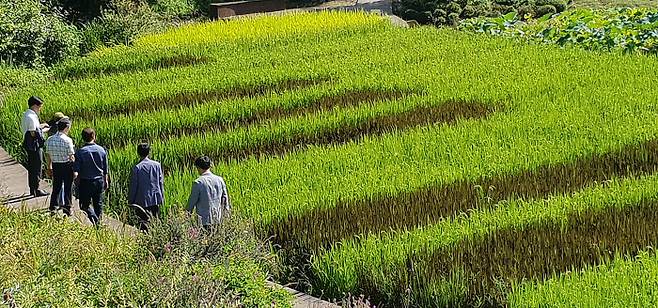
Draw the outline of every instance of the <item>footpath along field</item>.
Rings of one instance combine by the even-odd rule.
[[[193,158],[204,153],[216,160],[215,172],[225,176],[236,212],[254,219],[262,236],[272,238],[288,264],[300,267],[292,274],[301,288],[327,298],[364,293],[372,302],[388,306],[503,305],[594,305],[615,302],[625,305],[643,305],[657,300],[654,289],[658,264],[651,248],[658,244],[658,127],[656,57],[599,53],[537,45],[430,27],[400,29],[375,14],[325,12],[189,25],[169,32],[140,38],[134,46],[100,50],[82,60],[57,67],[56,80],[6,94],[3,115],[1,145],[20,157],[19,119],[27,97],[39,94],[46,102],[43,117],[61,111],[73,118],[75,133],[87,125],[98,129],[99,143],[109,148],[113,182],[110,209],[125,219],[128,214],[124,198],[129,168],[135,163],[134,144],[147,139],[153,144],[154,157],[165,165],[167,208],[184,206],[194,177]],[[625,292],[608,292],[614,285],[639,296],[624,296]],[[647,279],[635,282],[628,275],[642,275]]]

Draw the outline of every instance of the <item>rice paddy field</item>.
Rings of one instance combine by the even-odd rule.
[[[45,100],[43,119],[60,110],[73,118],[75,139],[82,127],[96,127],[100,144],[108,148],[112,178],[109,209],[124,219],[128,214],[125,198],[129,168],[138,161],[134,145],[145,140],[152,143],[154,159],[161,161],[165,169],[166,209],[184,206],[196,172],[191,164],[196,156],[207,154],[215,161],[214,172],[225,177],[235,210],[253,220],[261,236],[270,238],[285,262],[298,268],[295,274],[281,279],[323,298],[340,298],[347,294],[364,294],[375,304],[392,307],[493,306],[650,306],[658,303],[658,257],[652,247],[658,246],[658,74],[658,62],[654,56],[626,55],[538,45],[432,27],[396,28],[378,14],[325,12],[195,24],[138,39],[134,46],[99,50],[85,58],[57,67],[56,79],[6,94],[3,111],[1,145],[20,158],[19,119],[29,96],[38,95]]]

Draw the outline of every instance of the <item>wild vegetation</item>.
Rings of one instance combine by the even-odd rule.
[[[252,222],[259,237],[271,238],[285,266],[275,278],[323,297],[341,298],[350,294],[365,294],[373,304],[427,306],[460,303],[476,306],[523,303],[534,294],[558,294],[538,286],[544,281],[559,281],[569,266],[580,269],[617,261],[617,254],[592,249],[591,243],[604,245],[613,253],[634,255],[654,244],[653,233],[635,226],[653,218],[658,185],[655,173],[658,131],[655,106],[657,65],[654,58],[549,46],[430,27],[398,29],[379,16],[362,13],[321,12],[188,25],[169,32],[137,38],[133,46],[101,49],[84,58],[56,66],[54,80],[13,90],[6,95],[2,116],[0,144],[20,158],[18,122],[27,97],[37,94],[46,101],[42,116],[47,118],[58,110],[74,117],[73,138],[85,125],[97,127],[101,144],[109,148],[112,178],[109,211],[124,219],[130,214],[124,202],[128,171],[137,159],[133,144],[144,139],[152,142],[153,156],[166,168],[164,211],[172,215],[185,204],[192,181],[198,176],[191,166],[194,156],[210,155],[215,162],[214,171],[226,179],[235,211]],[[589,254],[564,262],[552,257],[531,269],[501,259],[511,255],[518,244],[528,257],[548,255],[556,244]],[[588,238],[587,226],[607,234],[601,238]],[[617,223],[627,229],[615,235],[610,231]],[[541,253],[530,248],[534,242],[545,244]],[[481,253],[493,247],[500,258]],[[471,265],[450,256],[475,259]],[[475,276],[482,285],[470,283]]]
[[[438,26],[456,26],[463,20],[480,17],[495,17],[511,13],[515,13],[524,19],[531,19],[562,12],[566,10],[569,1],[561,0],[487,0],[483,1],[467,0],[457,0],[453,1],[449,0],[432,1],[420,0],[397,0],[393,2],[393,12],[406,20],[414,20],[422,24],[432,24]]]
[[[11,307],[52,306],[211,306],[234,307],[290,307],[291,296],[284,290],[273,288],[266,283],[269,268],[273,268],[273,260],[266,247],[249,232],[249,224],[236,218],[212,233],[203,232],[201,226],[179,213],[170,213],[166,221],[153,225],[150,233],[140,234],[136,239],[130,236],[116,234],[113,230],[88,228],[73,220],[54,218],[47,213],[31,212],[12,212],[0,207],[0,289],[3,293],[3,303]]]
[[[604,11],[595,11],[584,9],[572,10],[553,16],[548,15],[536,20],[524,21],[520,15],[512,13],[496,18],[484,18],[468,20],[461,23],[460,28],[464,30],[501,36],[512,37],[562,46],[575,46],[590,50],[607,51],[620,51],[626,53],[639,53],[656,54],[658,50],[658,12],[654,9],[636,9],[623,8]]]

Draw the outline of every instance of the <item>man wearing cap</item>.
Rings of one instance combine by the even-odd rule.
[[[47,196],[47,193],[39,188],[40,181],[42,176],[43,158],[43,153],[42,149],[44,145],[45,141],[43,134],[48,132],[49,128],[48,124],[40,123],[39,118],[39,114],[44,103],[39,97],[33,96],[28,99],[28,104],[29,108],[23,115],[21,123],[21,129],[23,137],[23,146],[27,153],[28,182],[30,190],[30,195],[37,197]]]
[[[71,216],[72,192],[72,186],[74,173],[73,170],[73,164],[75,157],[75,153],[74,144],[72,140],[68,135],[71,125],[69,118],[62,118],[56,123],[58,132],[46,140],[46,147],[47,169],[53,180],[53,188],[50,200],[50,211],[54,213],[57,209],[59,196],[62,189],[64,193],[64,201],[61,206],[64,214]]]
[[[46,122],[52,129],[48,131],[48,136],[51,136],[57,133],[59,131],[56,129],[57,123],[58,121],[65,118],[70,120],[70,118],[62,113],[63,112],[56,112],[50,121]]]
[[[50,121],[46,122],[51,128],[53,128],[48,131],[48,137],[52,136],[58,132],[57,127],[57,122],[60,120],[65,118],[70,120],[68,116],[65,115],[61,112],[56,112],[53,117]],[[63,206],[65,199],[64,189],[61,189],[60,193],[57,197],[57,203],[59,206]],[[51,176],[52,178],[52,175],[48,175]]]

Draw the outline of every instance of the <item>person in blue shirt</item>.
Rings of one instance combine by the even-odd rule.
[[[80,207],[87,215],[92,224],[98,225],[102,216],[103,208],[103,194],[109,185],[109,178],[107,153],[104,148],[95,143],[96,134],[93,128],[85,128],[82,132],[82,138],[85,144],[76,151],[74,163],[74,175],[76,184],[79,190],[79,195]],[[93,204],[93,207],[89,207]]]
[[[133,167],[131,173],[128,198],[128,204],[134,207],[139,220],[140,230],[146,230],[150,218],[159,216],[160,211],[160,207],[164,202],[164,177],[161,165],[160,163],[149,158],[151,146],[147,143],[142,143],[137,146],[137,153],[141,159],[139,163]]]

